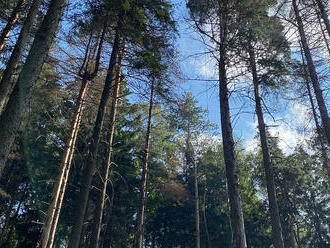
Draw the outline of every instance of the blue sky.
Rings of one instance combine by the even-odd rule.
[[[217,79],[217,70],[215,62],[211,59],[209,55],[197,55],[205,52],[206,48],[200,40],[199,37],[189,25],[185,19],[189,16],[188,11],[185,6],[185,1],[179,0],[172,0],[175,7],[175,18],[177,22],[180,36],[177,41],[180,56],[179,60],[183,76],[186,80],[185,83],[179,85],[178,90],[191,92],[198,102],[197,104],[208,111],[208,120],[217,125],[220,134],[220,120],[218,90],[217,83],[212,81],[194,80],[199,78],[209,80]],[[285,151],[292,151],[297,143],[302,142],[306,142],[302,139],[308,134],[298,131],[298,127],[305,129],[311,127],[311,122],[307,120],[308,114],[308,109],[297,102],[287,101],[281,98],[277,99],[274,98],[270,101],[272,106],[271,112],[275,118],[275,122],[270,115],[265,114],[266,124],[275,126],[270,131],[272,135],[279,137],[281,148]],[[247,150],[251,151],[255,150],[256,144],[254,138],[256,134],[256,117],[254,113],[254,104],[251,100],[244,97],[233,94],[230,99],[231,113],[235,137],[243,142]]]

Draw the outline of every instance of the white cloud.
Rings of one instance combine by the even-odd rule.
[[[279,120],[276,121],[266,118],[266,123],[269,127],[269,132],[271,136],[278,138],[279,142],[279,147],[285,154],[289,154],[293,152],[297,145],[307,146],[307,141],[310,137],[311,131],[313,126],[310,120],[310,115],[307,107],[299,103],[295,102],[289,108],[287,113],[284,117],[285,121]],[[258,142],[255,137],[256,131],[253,135],[243,143],[245,147],[247,152],[257,152]],[[253,130],[257,130],[257,121],[248,123]]]

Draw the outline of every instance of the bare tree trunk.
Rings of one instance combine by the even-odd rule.
[[[314,90],[319,109],[321,116],[323,126],[325,130],[325,134],[327,139],[328,144],[330,145],[330,125],[327,107],[324,100],[321,88],[320,87],[319,80],[316,71],[308,45],[301,16],[300,17],[299,11],[296,0],[292,0],[293,7],[296,18],[296,21],[298,25],[298,30],[300,35],[302,47],[303,47],[304,54],[306,58],[309,74]]]
[[[306,71],[304,58],[302,52],[302,58],[304,73],[304,78],[306,86],[308,96],[311,106],[313,117],[315,123],[319,144],[320,142],[321,148],[321,156],[323,161],[322,166],[323,164],[323,169],[327,176],[328,184],[330,187],[330,163],[328,155],[328,149],[324,141],[323,137],[325,136],[319,122],[314,102],[310,86],[307,69]]]
[[[152,113],[153,107],[154,91],[154,87],[155,79],[152,75],[151,83],[149,104],[148,121],[147,128],[143,158],[142,165],[141,191],[140,194],[140,207],[137,216],[137,227],[135,239],[135,243],[134,248],[143,248],[144,242],[145,215],[146,203],[147,185],[148,167],[149,159],[150,151],[149,153],[150,145],[150,138],[152,126]]]
[[[327,13],[325,9],[325,7],[322,1],[323,0],[315,0],[319,9],[321,16],[326,27],[326,29],[328,33],[329,39],[330,37],[330,25]]]
[[[70,170],[75,148],[77,138],[81,122],[83,110],[83,106],[88,88],[88,81],[93,79],[96,75],[99,68],[101,54],[105,32],[105,27],[104,27],[101,38],[100,43],[95,46],[99,48],[96,57],[94,71],[90,73],[88,71],[88,65],[86,65],[85,70],[84,74],[79,76],[82,76],[82,82],[80,90],[75,106],[75,110],[71,127],[69,132],[70,134],[66,144],[66,148],[63,155],[62,160],[60,167],[60,171],[56,180],[55,186],[53,190],[52,201],[48,209],[47,214],[45,225],[44,224],[41,240],[42,248],[52,248],[54,240],[59,217],[63,201]],[[89,47],[89,43],[86,49],[85,60],[88,55]],[[82,67],[85,66],[83,63]]]
[[[328,39],[326,36],[326,33],[324,31],[324,29],[323,29],[321,20],[320,15],[318,11],[316,11],[317,18],[319,23],[322,34],[327,50],[329,55],[330,55],[330,49]]]
[[[36,35],[28,56],[24,65],[20,73],[15,87],[4,112],[0,115],[0,139],[3,143],[0,147],[0,176],[5,165],[17,132],[25,116],[31,93],[31,91],[41,71],[43,64],[48,53],[59,24],[60,19],[64,11],[66,4],[66,0],[52,0],[46,15]]]
[[[249,49],[249,55],[250,67],[252,74],[254,90],[255,100],[256,105],[255,108],[258,120],[258,127],[263,157],[263,163],[265,172],[268,197],[271,219],[272,229],[273,243],[275,248],[284,248],[284,244],[282,234],[282,229],[280,219],[278,206],[277,201],[276,190],[274,180],[274,174],[269,151],[267,139],[266,128],[263,115],[261,100],[259,93],[259,82],[256,65],[255,56],[253,48]]]
[[[0,53],[1,53],[9,36],[10,32],[14,27],[18,19],[19,15],[23,8],[25,4],[25,0],[19,0],[17,4],[13,10],[10,16],[6,25],[2,31],[0,35]]]
[[[206,210],[206,196],[207,192],[206,183],[205,184],[203,198],[203,205],[202,210],[203,214],[204,224],[205,231],[207,238],[207,246],[208,248],[212,248],[210,236],[208,228]]]
[[[101,132],[103,125],[105,110],[110,94],[114,73],[115,66],[117,61],[117,56],[119,51],[120,41],[120,34],[122,25],[120,16],[119,19],[114,42],[111,55],[106,78],[99,106],[97,115],[94,126],[93,133],[91,139],[91,143],[89,147],[89,152],[86,165],[83,170],[82,177],[82,185],[78,197],[77,204],[75,210],[74,224],[71,231],[69,243],[68,248],[79,248],[79,243],[84,217],[85,211],[88,201],[89,193],[96,164],[97,155]]]
[[[197,164],[194,158],[193,158],[194,174],[194,194],[195,212],[195,232],[196,244],[196,248],[200,248],[200,224],[199,205],[199,200],[198,181],[198,171]]]
[[[17,65],[21,59],[26,45],[30,37],[30,32],[32,28],[33,24],[42,0],[34,0],[29,10],[29,12],[25,20],[19,36],[16,43],[12,53],[4,71],[0,83],[0,115],[2,114],[9,99],[11,93],[16,83],[17,82],[13,79],[13,75],[17,69]]]
[[[106,156],[104,160],[102,165],[100,179],[101,183],[101,187],[97,190],[97,197],[95,209],[94,214],[94,227],[92,231],[91,239],[89,247],[92,248],[98,248],[99,246],[100,235],[102,227],[103,210],[104,208],[109,173],[111,165],[111,161],[113,150],[112,145],[113,147],[113,140],[114,136],[116,119],[118,100],[120,90],[121,82],[121,68],[122,62],[124,55],[124,51],[125,47],[123,46],[122,51],[118,61],[118,65],[116,78],[116,82],[113,89],[111,109],[110,112],[110,122],[109,129],[107,135],[107,143],[108,141]]]
[[[101,246],[99,247],[107,248],[111,247],[110,246],[111,239],[110,239],[112,227],[112,214],[114,202],[114,187],[112,183],[111,182],[112,187],[112,191],[110,200],[109,209],[105,218],[105,229],[103,237],[103,242]]]
[[[230,209],[230,216],[233,235],[233,248],[247,248],[246,240],[242,204],[240,195],[238,170],[235,155],[235,143],[233,137],[233,133],[230,114],[229,97],[229,91],[227,86],[226,63],[226,54],[225,50],[227,27],[226,21],[227,15],[225,11],[222,11],[220,18],[221,18],[220,25],[220,37],[221,41],[220,43],[219,74],[219,91],[220,107],[221,123],[223,147],[225,164],[226,170],[227,186]]]

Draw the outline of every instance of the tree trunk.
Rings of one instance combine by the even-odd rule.
[[[194,175],[194,194],[195,212],[195,232],[196,244],[196,248],[200,248],[200,223],[199,206],[199,200],[198,181],[198,170],[197,165],[193,157]]]
[[[320,126],[315,106],[310,86],[309,80],[308,73],[306,69],[306,66],[302,49],[301,47],[301,52],[303,67],[304,75],[303,73],[304,80],[306,85],[307,93],[311,106],[313,117],[315,123],[319,144],[320,142],[321,148],[321,156],[323,161],[322,166],[323,164],[323,169],[327,176],[328,184],[329,187],[330,185],[330,163],[328,155],[328,149],[324,141],[323,137],[326,135],[324,135],[324,131]]]
[[[105,220],[105,229],[103,237],[103,243],[101,247],[105,248],[109,248],[111,243],[111,239],[110,239],[112,227],[112,214],[114,202],[114,188],[112,184],[112,190],[111,197],[110,201],[109,210],[107,213]]]
[[[302,47],[306,58],[309,74],[314,90],[319,109],[321,116],[323,126],[325,130],[325,134],[327,139],[328,144],[330,145],[330,123],[327,109],[320,86],[318,77],[316,71],[308,45],[301,16],[300,17],[299,11],[296,0],[292,0],[293,7],[296,18],[296,21],[298,25],[298,30],[300,35]]]
[[[145,143],[142,165],[141,191],[140,196],[140,207],[137,216],[137,227],[135,239],[135,243],[134,248],[143,248],[144,242],[144,238],[145,216],[146,203],[147,185],[148,167],[150,151],[149,153],[150,145],[150,139],[152,124],[152,112],[153,108],[154,88],[155,79],[152,75],[151,83],[149,104],[148,119],[147,129]]]
[[[325,11],[325,7],[322,1],[323,0],[315,0],[317,4],[319,10],[324,23],[326,27],[326,29],[328,33],[329,39],[330,37],[330,25],[326,10]]]
[[[89,147],[89,151],[86,165],[83,170],[82,179],[82,183],[80,191],[78,197],[77,204],[75,210],[75,214],[68,247],[71,248],[79,248],[79,243],[84,217],[85,211],[88,201],[89,193],[96,164],[97,155],[101,132],[103,124],[104,117],[106,105],[107,104],[112,86],[112,81],[115,67],[119,50],[120,41],[121,23],[121,19],[119,16],[119,20],[111,55],[106,78],[99,106],[97,115],[94,126],[93,133],[91,139],[91,143]]]
[[[220,36],[221,40],[220,44],[219,73],[219,91],[220,107],[221,123],[223,147],[225,164],[226,170],[227,186],[230,209],[230,216],[233,235],[233,248],[247,248],[246,240],[242,204],[240,194],[238,170],[235,155],[235,145],[233,137],[233,133],[230,114],[229,99],[229,93],[227,85],[226,64],[226,54],[225,50],[226,34],[227,30],[226,23],[227,14],[223,11],[221,14],[220,29],[221,27]]]
[[[325,34],[324,30],[322,26],[322,23],[319,12],[317,10],[316,13],[319,25],[320,25],[320,27],[324,41],[329,55],[330,55],[330,49],[328,39],[326,36],[326,32]]]
[[[83,111],[83,106],[88,88],[88,81],[93,79],[96,75],[99,68],[99,64],[100,60],[103,43],[105,32],[105,27],[104,27],[101,38],[100,43],[94,47],[98,47],[94,70],[90,74],[88,71],[88,65],[86,65],[84,74],[80,76],[82,76],[82,82],[78,97],[75,104],[75,110],[69,133],[71,134],[68,139],[66,144],[66,148],[63,155],[62,160],[60,167],[60,172],[56,180],[56,184],[53,190],[52,201],[48,209],[45,225],[43,228],[41,239],[42,243],[42,248],[52,248],[54,241],[57,225],[61,209],[65,193],[70,170],[75,148],[77,138],[81,122]],[[87,55],[88,57],[89,45],[87,45],[85,59]]]
[[[259,93],[259,82],[256,65],[255,56],[253,48],[249,49],[249,55],[250,69],[252,73],[253,82],[255,99],[256,104],[255,109],[257,115],[258,123],[258,127],[263,157],[263,162],[265,173],[267,190],[268,196],[269,206],[271,218],[272,231],[273,243],[275,248],[284,248],[284,244],[282,234],[282,229],[280,219],[278,206],[277,201],[276,190],[274,180],[274,174],[271,161],[270,156],[267,139],[266,128],[263,115],[261,100]]]
[[[107,135],[107,139],[108,143],[107,148],[106,157],[103,162],[101,170],[101,177],[100,175],[101,186],[97,192],[97,197],[94,215],[94,229],[93,227],[89,248],[98,248],[99,246],[100,235],[102,227],[103,210],[104,208],[109,172],[111,165],[111,159],[113,151],[113,141],[115,129],[116,116],[117,112],[118,99],[120,91],[121,79],[121,68],[122,62],[124,55],[124,50],[125,48],[123,44],[123,49],[119,58],[116,78],[116,82],[113,89],[111,109],[110,112],[110,122],[109,129]]]
[[[11,93],[16,83],[16,81],[12,78],[17,68],[17,65],[21,59],[26,45],[29,40],[32,27],[40,5],[43,0],[34,0],[31,6],[28,14],[25,20],[14,48],[9,60],[3,73],[0,83],[0,115],[1,115],[9,99]]]
[[[16,23],[18,20],[19,15],[23,8],[25,4],[25,0],[19,0],[17,4],[13,10],[10,16],[6,25],[2,31],[0,35],[0,53],[1,53],[9,36],[10,32],[14,27]]]
[[[3,143],[0,147],[0,176],[5,165],[16,135],[25,116],[31,93],[31,91],[41,71],[43,64],[48,53],[58,27],[60,19],[64,11],[66,4],[66,0],[52,0],[46,15],[36,35],[28,56],[18,78],[17,83],[5,109],[0,118],[0,139]]]
[[[206,183],[205,184],[203,198],[203,207],[202,209],[204,222],[204,226],[207,239],[207,248],[212,248],[210,236],[208,228],[206,210],[206,196],[207,192]]]
[[[70,136],[66,144],[66,148],[62,158],[62,162],[60,168],[60,172],[57,178],[55,188],[54,186],[52,197],[52,202],[49,207],[46,220],[41,239],[43,248],[49,247],[52,248],[54,240],[58,221],[63,201],[70,169],[75,147],[77,137],[82,117],[83,105],[87,90],[88,86],[88,80],[92,80],[96,75],[98,70],[100,57],[103,43],[103,39],[105,34],[105,30],[104,28],[102,35],[100,43],[94,47],[98,47],[98,53],[97,53],[94,71],[90,74],[87,70],[88,65],[85,67],[85,71],[82,77],[82,83],[81,87],[76,103],[76,107],[73,119],[70,130]],[[86,49],[85,60],[88,55],[89,47],[89,43]],[[82,68],[85,66],[83,63]]]

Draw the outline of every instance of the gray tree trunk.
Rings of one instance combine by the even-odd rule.
[[[99,248],[100,235],[102,227],[102,223],[103,213],[106,195],[109,173],[111,165],[111,161],[113,150],[112,145],[113,147],[113,140],[115,131],[115,127],[117,111],[118,99],[120,91],[121,81],[121,68],[122,62],[124,55],[124,46],[119,58],[116,78],[116,82],[113,89],[111,109],[110,112],[110,122],[109,129],[107,135],[107,141],[108,143],[107,148],[106,157],[103,161],[100,178],[101,184],[99,189],[98,189],[94,214],[94,229],[93,227],[89,248]]]
[[[233,248],[246,248],[247,246],[245,232],[244,221],[241,198],[240,195],[238,170],[235,155],[235,143],[233,137],[233,133],[230,114],[229,99],[229,91],[227,86],[226,63],[226,54],[225,49],[227,28],[226,25],[227,14],[223,11],[220,17],[220,42],[219,73],[219,91],[220,107],[221,123],[224,157],[226,170],[227,186],[230,210],[230,216],[233,235]]]
[[[17,4],[13,10],[10,16],[6,25],[2,31],[0,35],[0,53],[1,53],[9,36],[10,32],[14,27],[16,23],[18,20],[19,15],[23,8],[25,4],[25,0],[19,0]]]
[[[307,41],[305,33],[302,19],[299,13],[299,11],[296,0],[292,0],[292,3],[300,36],[301,42],[306,60],[310,78],[312,83],[316,98],[321,116],[323,127],[325,131],[325,133],[327,140],[329,146],[330,144],[330,123],[327,109],[320,86],[318,76],[316,72],[315,66],[313,62],[309,47]]]
[[[330,39],[330,25],[327,13],[324,5],[322,1],[323,0],[315,0],[317,4],[319,10],[324,23],[326,27],[327,32]]]
[[[141,191],[140,194],[140,205],[137,217],[137,227],[135,239],[135,243],[134,248],[144,248],[144,237],[145,217],[146,201],[147,189],[147,185],[148,167],[149,159],[150,151],[149,153],[150,145],[150,138],[152,126],[152,112],[153,108],[154,90],[154,84],[155,78],[152,78],[150,92],[149,106],[148,115],[148,120],[146,136],[145,143],[143,158],[142,165]]]
[[[66,5],[66,0],[52,0],[49,7],[46,15],[36,35],[33,43],[25,63],[20,73],[15,87],[6,107],[6,108],[0,117],[0,139],[2,143],[0,147],[0,176],[7,160],[16,135],[25,116],[28,103],[31,94],[31,90],[35,84],[39,75],[57,30],[58,26]]]
[[[30,32],[32,28],[33,24],[42,0],[34,0],[29,10],[29,12],[25,20],[14,48],[2,76],[0,83],[0,115],[2,114],[9,99],[11,93],[16,83],[13,77],[13,75],[17,69],[17,65],[20,61],[26,45],[29,40],[30,36]]]
[[[257,115],[258,123],[258,127],[263,157],[263,163],[265,172],[266,182],[268,197],[271,219],[272,231],[273,243],[275,248],[284,248],[284,244],[282,234],[282,229],[280,219],[278,206],[277,201],[276,190],[274,180],[274,174],[270,156],[267,139],[266,128],[263,115],[261,100],[259,93],[259,82],[256,65],[255,56],[253,48],[251,48],[249,52],[250,69],[252,73],[253,82],[255,99],[255,110]]]
[[[99,107],[93,130],[93,134],[91,138],[91,143],[89,147],[89,152],[86,165],[83,170],[82,177],[82,183],[80,191],[76,203],[75,214],[68,247],[71,248],[78,248],[80,240],[86,207],[88,202],[89,194],[93,176],[95,170],[98,150],[100,140],[101,130],[102,130],[104,117],[106,105],[110,96],[110,92],[113,85],[112,82],[120,44],[121,20],[120,20],[117,28],[107,73]]]

